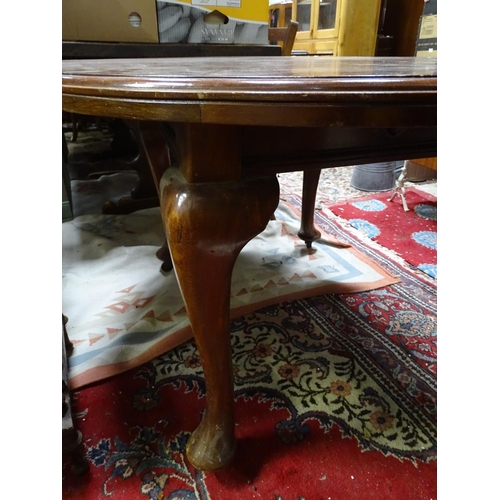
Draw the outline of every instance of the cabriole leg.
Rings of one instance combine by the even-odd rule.
[[[176,169],[169,169],[164,175],[161,188],[161,210],[173,264],[199,351],[206,383],[206,410],[201,423],[191,436],[187,446],[187,458],[196,468],[206,471],[218,470],[228,464],[235,454],[233,381],[231,347],[229,332],[230,291],[233,266],[241,250],[248,241],[264,230],[278,203],[279,189],[276,177],[237,181],[188,183]]]

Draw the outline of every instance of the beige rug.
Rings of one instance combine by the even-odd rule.
[[[110,377],[149,361],[191,338],[192,333],[174,273],[162,274],[155,252],[162,245],[164,238],[159,209],[154,208],[127,215],[84,215],[62,225],[63,312],[69,319],[66,329],[75,349],[69,359],[71,386],[77,388]],[[280,202],[274,221],[270,221],[265,231],[255,238],[243,249],[235,265],[232,284],[231,314],[234,318],[274,303],[329,293],[346,293],[366,291],[386,286],[401,281],[353,248],[338,248],[327,234],[314,244],[312,251],[307,250],[303,241],[296,236],[300,226],[298,214],[285,202]]]

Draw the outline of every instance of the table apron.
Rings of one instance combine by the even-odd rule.
[[[242,168],[245,176],[268,175],[273,173],[320,168],[327,168],[385,161],[402,160],[419,157],[433,157],[437,155],[437,127],[375,128],[362,127],[297,128],[275,127],[270,131],[268,127],[241,127],[242,155]]]
[[[174,122],[237,125],[307,127],[396,127],[407,126],[416,127],[437,125],[437,104],[432,102],[428,104],[405,102],[359,102],[313,103],[291,102],[282,103],[234,101],[229,102],[217,101],[147,100],[89,96],[63,93],[62,110],[83,114],[117,118]]]

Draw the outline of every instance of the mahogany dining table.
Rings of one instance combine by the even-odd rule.
[[[208,57],[181,58],[70,60],[62,62],[62,108],[68,112],[138,121],[141,146],[147,157],[160,198],[162,216],[168,247],[163,249],[164,260],[171,258],[200,355],[206,383],[206,409],[200,424],[191,435],[186,454],[193,466],[203,471],[214,471],[227,465],[235,456],[233,377],[229,328],[230,292],[233,265],[241,250],[248,241],[264,230],[278,204],[279,196],[278,172],[304,171],[302,226],[299,234],[309,247],[319,234],[313,224],[313,206],[320,172],[323,168],[437,156],[437,60],[433,58],[308,56],[304,57]]]

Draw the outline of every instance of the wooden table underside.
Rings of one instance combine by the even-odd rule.
[[[312,58],[236,57],[215,58],[63,61],[63,109],[72,112],[133,120],[137,125],[142,149],[147,157],[160,196],[162,216],[170,253],[202,361],[207,390],[206,411],[203,420],[191,436],[187,449],[188,458],[195,467],[207,471],[219,469],[231,461],[235,453],[232,364],[229,331],[229,298],[233,265],[243,246],[265,228],[278,203],[279,191],[276,172],[304,170],[304,202],[301,236],[305,241],[314,240],[313,206],[320,170],[329,167],[403,159],[435,156],[437,151],[437,76],[435,59],[407,58]]]

